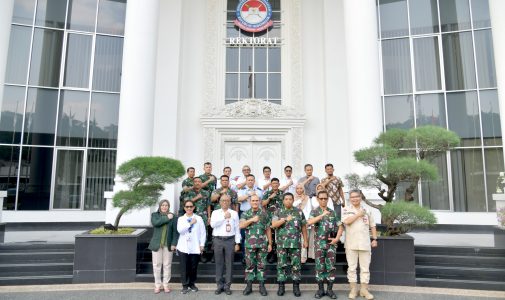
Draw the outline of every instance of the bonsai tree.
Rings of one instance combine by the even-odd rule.
[[[118,167],[117,174],[130,189],[124,190],[118,192],[114,195],[112,205],[120,209],[115,219],[114,230],[117,230],[121,217],[130,210],[152,206],[156,204],[164,189],[164,185],[172,183],[178,180],[185,172],[184,167],[179,160],[163,157],[137,157],[123,163]]]
[[[356,161],[373,169],[375,173],[361,178],[353,173],[350,179],[359,186],[377,188],[379,197],[387,202],[393,202],[399,183],[405,182],[409,184],[404,196],[404,200],[413,202],[415,190],[420,179],[435,180],[439,177],[437,167],[432,160],[439,155],[458,145],[460,140],[457,134],[444,128],[436,126],[423,126],[408,130],[392,129],[382,133],[375,139],[374,144],[370,147],[354,151]]]

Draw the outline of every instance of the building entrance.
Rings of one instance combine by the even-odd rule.
[[[242,142],[224,142],[224,166],[230,166],[232,169],[232,175],[235,176],[241,175],[242,165],[249,165],[251,168],[251,173],[256,176],[257,179],[262,177],[262,170],[264,166],[269,166],[272,170],[272,176],[277,177],[282,175],[282,168],[281,141],[264,142],[257,142],[246,141]]]

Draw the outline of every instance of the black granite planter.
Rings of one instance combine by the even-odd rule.
[[[505,228],[500,227],[498,226],[494,226],[494,247],[497,248],[501,248],[505,249]]]
[[[73,276],[73,283],[105,283],[134,282],[136,273],[137,243],[138,238],[147,231],[144,229],[138,229],[130,235],[93,235],[86,233],[75,236],[75,250]]]
[[[408,235],[401,235],[403,236],[385,237],[379,237],[377,247],[372,249],[372,256],[370,268],[370,283],[372,284],[389,285],[416,286],[415,276],[414,238]]]

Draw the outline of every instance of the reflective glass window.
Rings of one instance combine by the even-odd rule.
[[[479,30],[474,32],[475,48],[475,53],[477,64],[477,69],[479,84],[479,88],[485,88],[496,87],[497,85],[496,79],[495,64],[493,49],[493,45],[492,34],[491,30]]]
[[[281,74],[269,74],[268,77],[268,88],[269,86],[268,93],[268,98],[271,99],[280,99],[281,97]]]
[[[498,145],[502,145],[502,139],[501,126],[499,105],[498,96],[497,90],[484,90],[479,92],[480,94],[481,115],[482,119],[482,129],[483,133],[484,145],[491,146]]]
[[[394,128],[409,129],[414,127],[414,110],[412,100],[412,96],[398,96],[384,97],[385,115],[385,120],[386,130],[389,129]]]
[[[226,72],[238,72],[239,70],[239,48],[237,47],[228,47],[226,50]]]
[[[92,37],[91,35],[74,34],[68,34],[67,39],[67,46],[64,76],[64,86],[68,87],[89,88],[90,64],[91,57]]]
[[[412,91],[412,79],[410,56],[410,48],[408,39],[395,39],[393,40],[386,40],[382,41],[382,46],[384,93],[387,94],[394,94],[407,93]]]
[[[252,72],[253,70],[253,48],[248,47],[244,47],[240,49],[240,71],[243,72]]]
[[[69,0],[67,27],[69,29],[81,31],[94,32],[95,30],[95,24],[97,9],[97,0]]]
[[[240,98],[244,99],[248,99],[253,97],[253,74],[251,73],[241,73],[240,76]]]
[[[71,91],[66,90],[61,93],[59,105],[58,118],[57,145],[66,146],[77,146],[82,147],[86,146],[86,137],[88,114],[89,92]]]
[[[438,9],[437,0],[409,0],[409,7],[411,27],[411,35],[421,34],[434,33],[439,32],[439,28]]]
[[[26,111],[24,132],[23,139],[23,144],[38,145],[54,145],[54,141],[56,121],[56,117],[58,98],[58,91],[50,89],[29,88],[26,104]]]
[[[64,28],[66,11],[67,5],[67,0],[37,0],[37,9],[35,21],[35,25],[46,27],[60,28]]]
[[[438,39],[437,37],[430,37],[426,38],[419,38],[413,39],[414,55],[416,91],[439,90],[442,88],[441,82],[440,61]]]
[[[415,96],[416,102],[416,116],[417,114],[416,123],[417,126],[430,125],[440,126],[441,127],[446,128],[446,120],[444,94],[423,94]]]
[[[92,95],[90,112],[89,143],[89,147],[108,148],[113,148],[117,147],[118,120],[119,112],[119,94],[93,93]]]
[[[267,74],[263,73],[258,73],[254,75],[254,94],[255,98],[266,99],[267,97]]]
[[[15,210],[15,205],[17,184],[17,180],[18,172],[20,148],[19,146],[0,146],[0,164],[2,172],[2,176],[0,176],[0,191],[7,191],[7,197],[3,199],[3,210]]]
[[[254,51],[254,71],[257,72],[266,72],[267,70],[267,48],[263,48],[257,47]],[[266,85],[265,88],[266,89]],[[266,94],[266,90],[265,91]]]
[[[12,22],[14,23],[27,24],[31,25],[33,22],[33,18],[35,6],[35,0],[15,0],[14,3]]]
[[[21,164],[18,195],[17,210],[48,210],[49,208],[51,185],[53,157],[53,148],[41,147],[23,147],[22,149]]]
[[[379,3],[380,21],[381,37],[384,38],[407,36],[409,32],[408,29],[408,23],[407,0],[380,0]]]
[[[237,74],[226,74],[225,99],[226,98],[238,99],[238,87],[239,87],[238,83],[238,79],[239,75]]]
[[[96,39],[94,63],[93,84],[93,90],[119,92],[121,84],[122,61],[123,49],[123,38],[96,35]]]
[[[484,184],[483,162],[482,151],[479,147],[478,149],[460,149],[451,151],[451,160],[454,209],[457,212],[486,212],[486,202]]]
[[[489,8],[489,4],[488,0],[472,0],[471,3],[472,12],[472,16],[474,28],[491,27],[490,15]]]
[[[100,0],[98,9],[97,32],[118,35],[124,35],[124,28],[126,9],[126,0]]]
[[[92,150],[88,150],[86,172],[85,196],[84,207],[85,210],[105,210],[106,204],[104,196],[104,192],[113,190],[116,165],[116,151],[104,150]]]
[[[5,80],[7,83],[20,84],[26,84],[28,68],[28,64],[30,48],[32,29],[29,27],[12,25],[11,29],[7,63],[5,76]]]
[[[498,177],[501,175],[499,174],[504,172],[504,165],[503,148],[490,148],[484,149],[486,172],[487,192],[488,200],[489,212],[493,212],[496,211],[496,201],[493,201],[492,194],[499,193],[503,193],[503,190],[501,191],[498,190]]]
[[[78,209],[81,205],[82,176],[83,168],[83,157],[84,151],[66,150],[57,150],[56,172],[54,185],[53,208],[56,209]]]
[[[440,11],[440,15],[441,25],[442,31],[455,31],[469,29],[471,28],[470,15],[469,0],[439,0]]]
[[[444,153],[436,157],[432,162],[437,166],[439,178],[433,181],[422,181],[421,184],[422,196],[423,205],[433,210],[450,210],[449,201],[448,174],[447,165],[447,161],[446,154]]]
[[[269,58],[268,65],[268,71],[271,72],[281,72],[281,48],[277,47],[272,47],[268,49]]]
[[[52,87],[58,87],[60,72],[61,57],[63,44],[63,32],[58,30],[52,30],[35,28],[33,40],[32,58],[31,60],[29,82],[32,85]]]
[[[444,57],[444,66],[446,85],[446,90],[460,90],[476,88],[475,67],[474,62],[472,36],[471,32],[465,32],[461,33],[444,34],[442,37]]]
[[[11,86],[4,86],[4,92],[3,99],[1,102],[0,127],[0,143],[15,144],[20,143],[24,109],[25,87]]]
[[[467,92],[447,93],[447,109],[449,129],[455,131],[461,138],[461,146],[477,146],[481,145],[480,134],[479,109],[477,96],[477,92]]]

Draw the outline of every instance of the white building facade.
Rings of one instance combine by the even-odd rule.
[[[325,163],[333,163],[338,176],[368,170],[354,162],[353,152],[370,144],[379,133],[390,128],[411,128],[431,123],[456,131],[462,138],[462,146],[439,157],[440,181],[419,184],[418,201],[436,212],[440,224],[496,224],[493,196],[499,172],[504,172],[503,138],[501,134],[505,121],[500,116],[505,107],[505,22],[498,12],[505,11],[505,2],[498,0],[358,0],[271,0],[273,26],[258,33],[247,33],[234,25],[238,0],[9,0],[0,2],[0,91],[2,95],[0,125],[1,184],[8,195],[4,200],[2,222],[15,222],[28,219],[39,222],[110,221],[115,211],[106,208],[104,192],[119,188],[119,183],[114,187],[114,171],[117,165],[136,156],[167,156],[175,158],[203,173],[203,162],[213,162],[214,174],[220,175],[223,166],[231,166],[235,175],[239,175],[243,164],[251,165],[254,174],[260,176],[263,165],[270,165],[274,177],[281,177],[284,165],[292,165],[296,176],[302,176],[304,163],[314,165],[315,176],[323,176]],[[125,224],[148,225],[150,209],[124,216]],[[170,186],[163,195],[177,204],[179,187]]]

